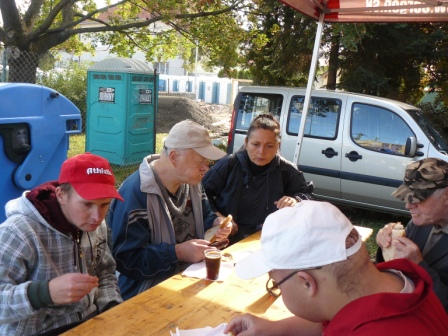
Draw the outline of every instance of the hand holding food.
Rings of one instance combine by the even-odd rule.
[[[224,240],[216,241],[214,242],[209,244],[208,246],[212,247],[216,247],[218,249],[223,249],[228,246],[229,242],[229,240],[227,239],[222,239]]]
[[[232,215],[228,215],[219,226],[215,226],[211,228],[205,233],[205,237],[204,238],[205,240],[209,240],[211,244],[217,240],[216,233],[219,229],[222,229],[226,227],[228,223],[232,221]]]
[[[388,261],[393,259],[394,254],[395,250],[395,246],[393,243],[393,239],[397,237],[404,237],[405,235],[405,231],[403,225],[399,222],[397,222],[393,227],[392,233],[391,234],[392,240],[391,244],[387,247],[383,247],[382,250],[383,257],[385,261]]]

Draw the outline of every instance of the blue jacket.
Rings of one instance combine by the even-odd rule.
[[[307,199],[311,198],[314,187],[312,183],[308,183],[301,172],[290,162],[280,156],[276,155],[265,171],[257,176],[253,176],[249,168],[249,159],[246,149],[219,160],[205,175],[202,181],[213,211],[217,211],[226,216],[231,214],[241,230],[247,229],[249,233],[254,231],[263,224],[267,216],[277,210],[274,202],[285,196],[294,197],[300,199]]]
[[[107,219],[108,224],[112,230],[112,252],[117,264],[117,269],[120,273],[118,284],[123,298],[128,299],[170,277],[180,271],[177,257],[175,251],[176,238],[170,214],[149,164],[153,160],[157,160],[160,155],[150,155],[144,159],[139,169],[128,177],[120,187],[119,192],[126,202],[112,202]],[[210,209],[208,201],[201,185],[190,185],[190,196],[196,224],[196,234],[198,239],[203,239],[205,231],[211,227],[216,216]]]

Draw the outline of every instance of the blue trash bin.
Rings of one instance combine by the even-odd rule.
[[[69,143],[69,134],[81,133],[82,127],[81,115],[78,108],[65,97],[54,90],[44,86],[24,83],[0,83],[0,167],[1,171],[0,182],[0,223],[6,219],[4,206],[9,200],[19,197],[25,190],[29,190],[45,182],[58,179],[61,164],[66,160]]]

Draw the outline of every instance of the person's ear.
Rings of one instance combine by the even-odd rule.
[[[301,284],[307,292],[309,296],[313,296],[316,294],[318,287],[317,283],[313,276],[305,271],[301,271],[296,274],[296,276],[300,278],[299,279]]]
[[[444,190],[443,196],[444,198],[445,203],[448,204],[448,188],[447,186]]]
[[[58,186],[55,190],[55,194],[57,199],[60,204],[65,204],[67,202],[68,198],[68,194],[64,191]]]
[[[248,138],[247,135],[244,141],[244,149],[246,149],[248,141]]]
[[[170,161],[173,166],[177,166],[176,165],[179,159],[180,155],[180,153],[176,150],[171,150],[169,154],[169,157]]]

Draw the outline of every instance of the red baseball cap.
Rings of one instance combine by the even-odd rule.
[[[89,200],[104,198],[115,198],[124,201],[120,194],[118,192],[115,187],[115,179],[110,164],[105,158],[90,153],[86,153],[71,157],[62,164],[58,181],[59,184],[70,183],[79,195],[83,198]]]

